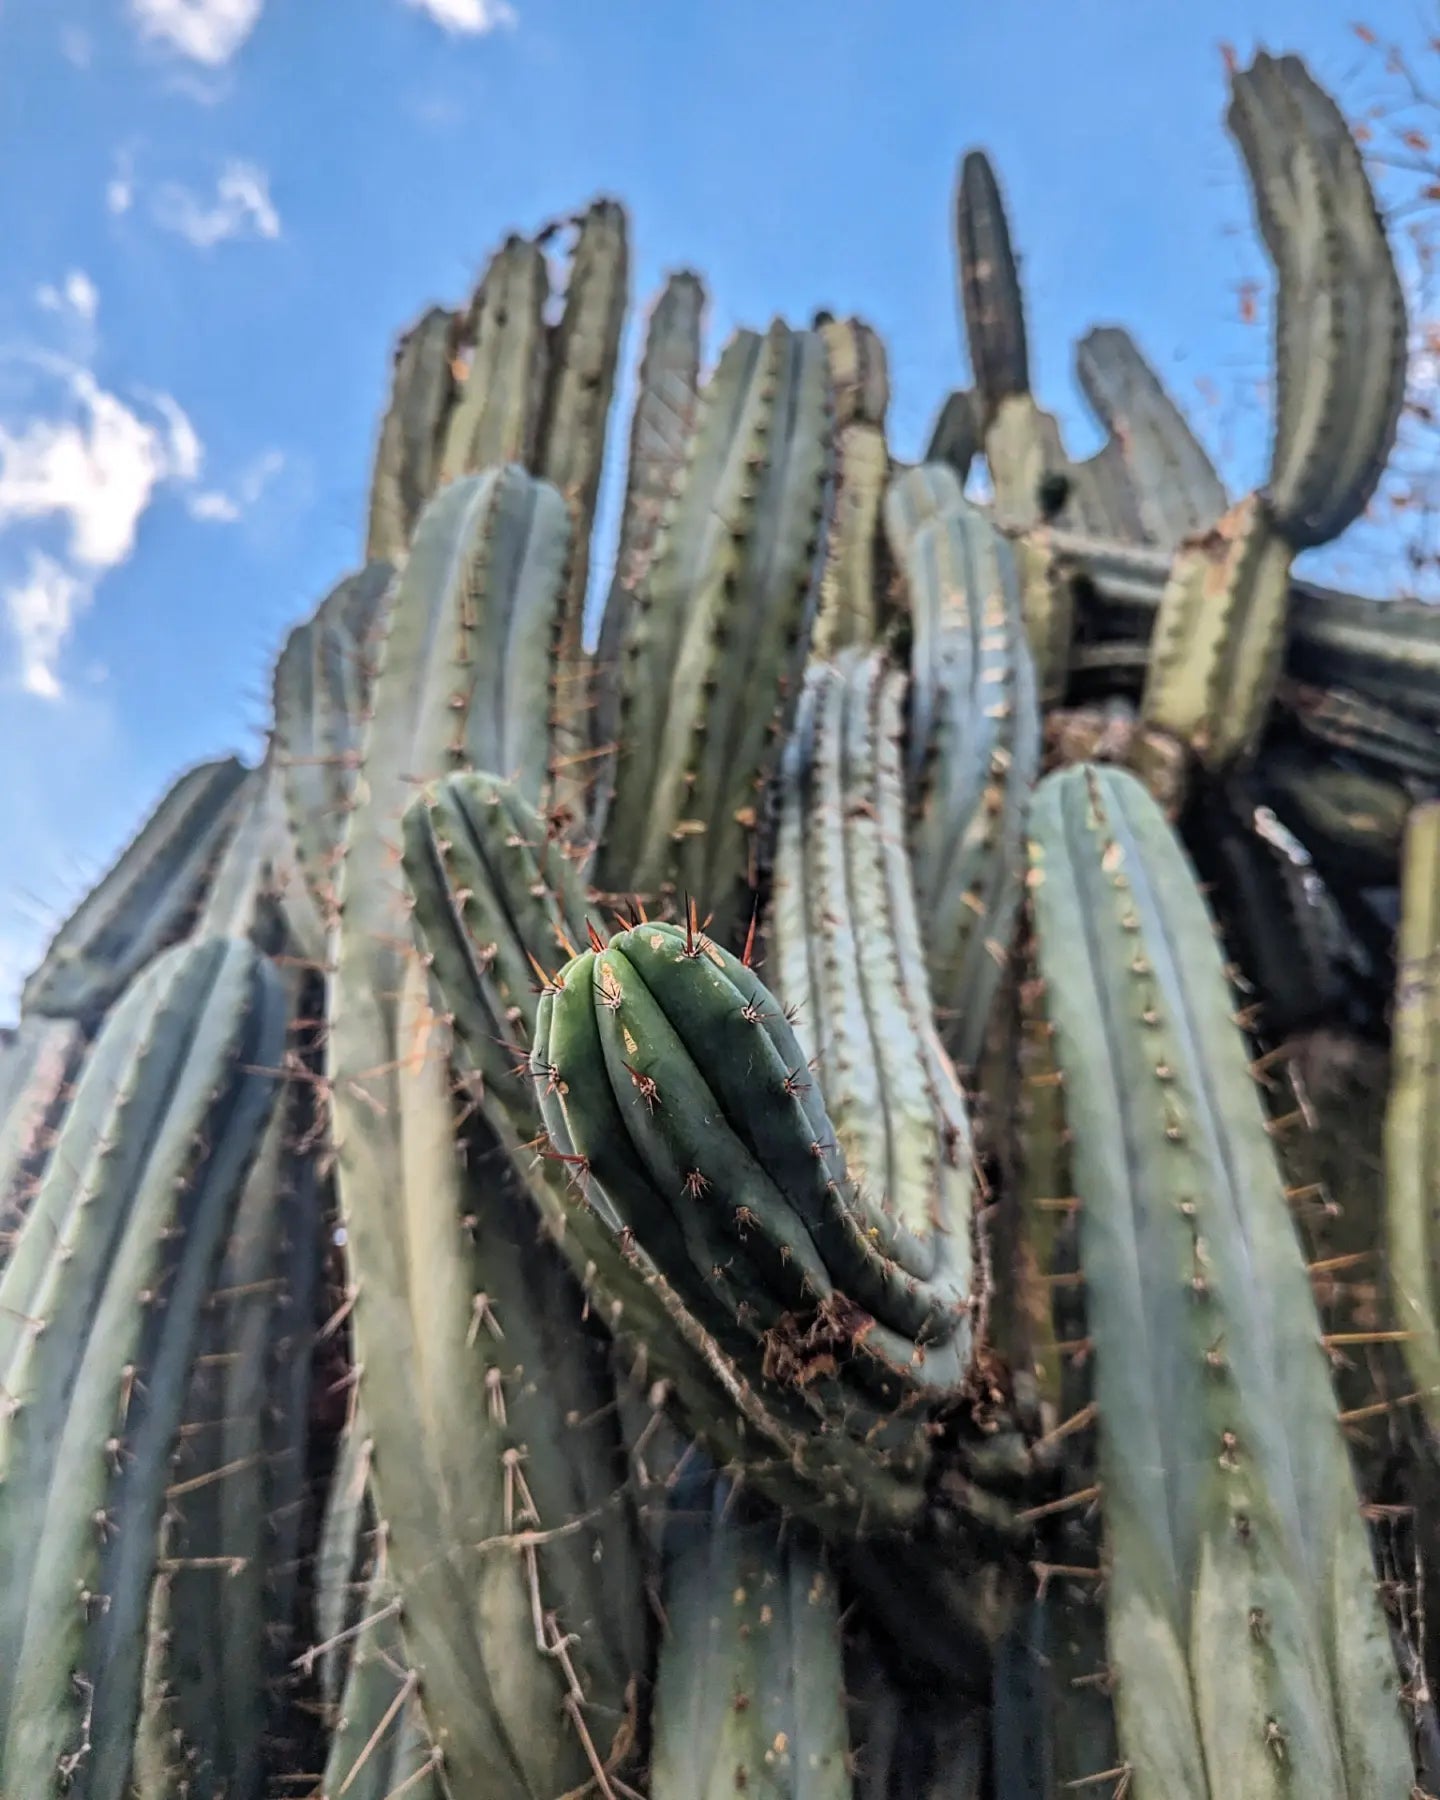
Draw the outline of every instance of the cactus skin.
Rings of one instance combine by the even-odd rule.
[[[592,727],[592,671],[583,640],[591,539],[628,290],[629,258],[626,215],[617,201],[595,200],[580,220],[562,317],[551,338],[549,383],[539,435],[536,473],[560,492],[570,510],[573,553],[556,651],[556,791],[551,804],[579,825],[589,813],[589,744]]]
[[[333,917],[337,868],[354,796],[364,728],[369,716],[375,642],[393,593],[395,567],[379,560],[342,580],[323,601],[312,618],[293,629],[274,668],[272,755],[295,858],[309,904],[300,912],[298,897],[286,911],[307,954],[319,958]]]
[[[657,1670],[650,1793],[653,1800],[720,1800],[737,1794],[771,1800],[851,1800],[839,1595],[817,1539],[802,1527],[746,1516],[730,1483],[691,1472],[675,1491],[667,1527],[661,1602],[667,1623]]]
[[[23,985],[22,1011],[95,1023],[145,965],[188,931],[202,902],[217,862],[237,822],[247,770],[237,758],[229,757],[196,765],[179,778],[103,878],[57,931],[40,966]]]
[[[933,1237],[938,1267],[946,1267],[958,1291],[977,1291],[979,1276],[971,1260],[973,1147],[963,1092],[933,1029],[931,1000],[908,860],[902,758],[904,674],[887,668],[882,654],[851,650],[832,664],[812,664],[781,771],[778,832],[768,941],[777,997],[795,1022],[795,1037],[819,1084],[841,1157],[856,1188],[919,1244]]]
[[[1405,1798],[1412,1772],[1395,1668],[1304,1264],[1207,909],[1173,833],[1138,781],[1121,771],[1084,765],[1046,778],[1031,809],[1031,887],[1039,971],[1067,1105],[1099,1423],[1099,1465],[1109,1549],[1108,1628],[1121,1746],[1136,1795],[1305,1794]]]
[[[85,1049],[84,1030],[74,1021],[37,1016],[22,1019],[14,1029],[0,1034],[0,1273],[18,1235],[52,1151],[56,1133],[68,1107]]]
[[[1206,451],[1128,333],[1119,327],[1094,327],[1076,346],[1076,377],[1093,411],[1118,446],[1146,539],[1172,551],[1187,537],[1210,530],[1229,506],[1225,490]]]
[[[1055,549],[1050,528],[1038,527],[1017,540],[1013,548],[1019,572],[1022,616],[1034,666],[1041,705],[1047,709],[1062,704],[1067,689],[1075,627],[1074,595],[1062,560]]]
[[[1023,301],[1003,202],[993,168],[984,153],[973,149],[962,159],[955,204],[957,254],[962,318],[982,417],[988,426],[1004,399],[1029,393],[1029,369]]]
[[[1432,802],[1413,810],[1405,838],[1401,913],[1397,959],[1391,1083],[1384,1128],[1385,1210],[1389,1276],[1399,1327],[1409,1334],[1402,1347],[1431,1432],[1440,1431],[1440,1259],[1437,1255],[1436,1197],[1440,1190],[1440,1111],[1436,1093],[1440,1059],[1440,803]]]
[[[622,655],[633,601],[656,544],[668,500],[682,472],[698,416],[702,326],[706,301],[704,286],[697,275],[683,270],[669,277],[650,314],[631,425],[627,478],[614,575],[607,594],[596,653],[599,686],[595,704],[593,747],[603,755],[596,797],[596,824],[601,823],[607,806],[620,713]]]
[[[836,476],[833,509],[811,647],[813,655],[828,657],[849,645],[873,642],[879,626],[877,563],[882,502],[891,467],[884,426],[890,396],[884,346],[872,328],[857,319],[838,321],[819,314],[817,324],[825,344],[835,398]]]
[[[382,422],[371,486],[365,555],[368,563],[402,561],[417,520],[437,485],[441,449],[457,389],[453,369],[460,323],[454,314],[433,305],[401,337],[395,351],[390,403]]]
[[[540,245],[513,234],[490,261],[461,328],[461,339],[473,346],[468,374],[450,411],[440,458],[437,486],[444,486],[465,475],[511,464],[535,468],[549,365],[549,342],[543,313],[550,289],[544,253]]]
[[[1000,402],[985,434],[985,452],[994,491],[993,513],[996,526],[1008,533],[1024,533],[1043,523],[1064,507],[1058,497],[1068,490],[1070,465],[1055,417],[1043,411],[1028,394],[1011,395]]]
[[[1040,735],[1034,664],[1026,637],[1018,573],[1009,544],[979,510],[964,501],[951,471],[933,466],[895,478],[886,500],[887,530],[909,591],[912,620],[908,787],[917,812],[911,835],[915,885],[938,1021],[948,1048],[966,1066],[978,1057],[993,996],[1003,971],[1020,896],[1024,812],[1039,763]],[[932,520],[912,530],[906,521],[925,518],[933,502]]]
[[[602,891],[661,901],[685,891],[706,898],[720,942],[738,941],[750,917],[764,787],[789,721],[811,630],[819,571],[817,553],[828,495],[832,431],[827,359],[819,332],[794,333],[777,320],[766,335],[743,331],[732,339],[707,390],[684,474],[639,592],[627,636],[616,785],[594,878]]]
[[[1261,51],[1249,68],[1234,75],[1227,122],[1246,164],[1259,226],[1277,273],[1276,346],[1278,404],[1268,488],[1278,528],[1297,551],[1333,540],[1363,513],[1378,485],[1395,439],[1406,379],[1407,321],[1400,281],[1358,147],[1336,106],[1294,55],[1275,57]]]
[[[1182,546],[1176,556],[1156,620],[1141,706],[1141,724],[1167,733],[1189,745],[1202,764],[1218,771],[1252,754],[1266,720],[1282,666],[1291,550],[1276,532],[1263,498],[1252,495],[1225,515],[1212,530]]]
[[[0,1284],[0,1308],[25,1322],[8,1335],[5,1385],[17,1404],[0,1427],[0,1567],[3,1571],[0,1782],[7,1792],[43,1795],[61,1792],[63,1767],[71,1767],[87,1800],[121,1800],[127,1791],[141,1685],[146,1613],[168,1473],[202,1309],[251,1159],[276,1099],[287,1012],[281,982],[251,947],[235,939],[173,947],[150,966],[108,1022],[93,1050],[26,1228]],[[106,1596],[104,1608],[76,1607],[76,1592]]]
[[[1402,777],[1418,777],[1429,783],[1440,783],[1440,744],[1434,731],[1416,724],[1382,704],[1341,688],[1321,688],[1286,678],[1281,684],[1276,698],[1304,734],[1331,748],[1350,753],[1385,773]]]
[[[1412,798],[1404,787],[1393,781],[1355,769],[1304,760],[1292,751],[1278,749],[1264,758],[1257,772],[1257,785],[1279,820],[1306,846],[1322,876],[1353,887],[1396,883]]]

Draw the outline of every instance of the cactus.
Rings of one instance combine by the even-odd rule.
[[[626,643],[616,787],[594,876],[600,889],[661,900],[684,891],[707,896],[720,941],[737,941],[750,914],[764,784],[788,720],[813,618],[819,543],[829,478],[831,409],[824,343],[818,333],[793,333],[777,320],[765,336],[744,331],[732,339],[708,388],[684,475],[638,594]]]
[[[1437,1130],[1440,1126],[1435,1090],[1440,1061],[1440,1006],[1440,929],[1437,925],[1437,904],[1440,900],[1440,806],[1433,802],[1412,812],[1405,838],[1394,1023],[1394,1063],[1384,1128],[1385,1236],[1397,1321],[1405,1334],[1403,1348],[1430,1431],[1440,1428],[1440,1311],[1437,1307],[1436,1200]]]
[[[236,757],[201,763],[180,776],[110,870],[55,933],[41,966],[26,980],[21,997],[24,1011],[94,1024],[149,961],[189,931],[221,853],[238,820],[247,770]]]
[[[1137,1797],[1223,1792],[1406,1796],[1412,1773],[1393,1660],[1305,1269],[1206,908],[1175,838],[1139,784],[1122,772],[1084,765],[1046,778],[1030,813],[1037,964],[1066,1100],[1099,1428],[1099,1462],[1108,1546],[1107,1626],[1122,1749]]]
[[[1322,874],[1341,875],[1354,886],[1395,885],[1412,798],[1403,786],[1383,777],[1341,766],[1311,763],[1279,748],[1265,758],[1257,773],[1257,785],[1274,812],[1305,846]]]
[[[437,485],[446,485],[467,474],[511,464],[534,468],[549,368],[549,342],[543,313],[550,289],[544,253],[540,245],[512,234],[489,263],[460,331],[470,348],[470,362],[460,391],[449,412],[439,463]]]
[[[1077,345],[1076,377],[1095,414],[1118,446],[1146,538],[1170,550],[1185,539],[1211,529],[1227,509],[1227,495],[1207,454],[1127,332],[1114,326],[1093,328]]]
[[[166,951],[135,984],[96,1042],[28,1221],[0,1283],[0,1312],[10,1322],[0,1347],[11,1408],[0,1428],[0,1664],[0,1780],[7,1792],[50,1795],[78,1774],[87,1794],[121,1800],[128,1787],[141,1685],[144,1626],[173,1449],[202,1310],[250,1162],[276,1097],[286,1011],[281,983],[248,945],[212,939]]]
[[[395,352],[390,404],[382,422],[371,486],[365,555],[368,563],[393,563],[403,558],[419,516],[437,486],[441,448],[456,390],[454,367],[459,323],[453,313],[432,305],[401,338]]]
[[[962,499],[950,470],[933,468],[896,477],[886,498],[887,529],[909,591],[913,625],[907,782],[918,811],[912,843],[917,901],[926,925],[926,956],[942,1033],[962,1064],[977,1057],[993,995],[1005,962],[1019,897],[1024,809],[1039,759],[1039,724],[1033,663],[1026,637],[1017,568],[1007,542],[982,515]],[[931,521],[909,531],[905,518],[923,518],[933,499],[938,511]]]
[[[1388,774],[1420,778],[1431,784],[1440,783],[1440,748],[1434,731],[1419,725],[1379,703],[1343,689],[1316,687],[1286,678],[1277,693],[1278,703],[1290,714],[1301,731],[1333,749],[1348,752]]]
[[[945,463],[953,470],[963,489],[976,458],[982,453],[983,439],[978,401],[974,391],[966,389],[953,391],[947,398],[936,420],[924,458],[926,464]]]
[[[838,1592],[814,1535],[792,1526],[780,1537],[775,1523],[728,1516],[738,1498],[729,1484],[694,1470],[674,1492],[661,1597],[667,1624],[657,1670],[651,1800],[717,1800],[740,1793],[775,1800],[849,1800],[851,1793]]]
[[[959,269],[961,310],[980,409],[988,427],[1003,400],[1029,393],[1029,369],[1023,304],[1007,220],[997,179],[986,155],[973,149],[962,160],[955,202],[957,260]]]
[[[837,471],[833,513],[812,641],[812,653],[826,657],[850,644],[872,642],[877,632],[877,556],[880,546],[880,513],[891,464],[883,427],[889,402],[888,375],[883,347],[873,330],[859,320],[837,321],[821,315],[817,322],[825,343],[835,397]]]
[[[1253,495],[1225,515],[1213,528],[1180,548],[1164,591],[1152,638],[1141,710],[1141,721],[1186,743],[1205,766],[1221,769],[1253,752],[1267,716],[1282,663],[1291,550],[1275,532],[1263,498]]]
[[[1227,120],[1247,166],[1259,226],[1277,271],[1276,348],[1278,405],[1267,495],[1279,530],[1297,550],[1337,538],[1362,513],[1373,496],[1393,444],[1404,394],[1408,329],[1399,278],[1356,143],[1333,101],[1316,85],[1299,58],[1258,53],[1250,68],[1235,74]]]

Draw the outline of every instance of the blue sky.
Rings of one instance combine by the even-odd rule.
[[[1071,345],[1093,322],[1125,323],[1164,373],[1237,490],[1263,473],[1267,328],[1240,323],[1237,285],[1266,275],[1236,154],[1224,130],[1221,44],[1299,50],[1333,90],[1356,93],[1364,54],[1341,11],[1306,0],[1010,0],[1008,5],[750,0],[665,5],[609,0],[0,0],[0,101],[7,175],[0,192],[0,597],[0,1022],[51,931],[182,767],[209,754],[259,752],[270,666],[286,631],[361,554],[369,470],[395,335],[431,301],[459,302],[497,241],[608,191],[630,206],[637,313],[672,267],[695,266],[709,282],[711,344],[777,313],[803,324],[817,305],[868,317],[890,348],[895,451],[915,456],[945,393],[965,378],[948,223],[956,158],[977,143],[995,156],[1025,267],[1035,388],[1081,454],[1099,440],[1071,381]],[[607,572],[627,417],[616,407],[597,583]],[[1365,15],[1381,32],[1415,33],[1411,0],[1384,0]],[[634,318],[624,343],[627,375],[638,353]]]

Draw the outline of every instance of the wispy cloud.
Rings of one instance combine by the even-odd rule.
[[[89,69],[93,56],[93,44],[89,33],[77,25],[68,24],[61,27],[60,38],[61,53],[72,66],[78,69]]]
[[[155,194],[152,217],[162,228],[175,231],[198,249],[209,249],[222,242],[248,236],[271,240],[279,238],[282,224],[269,192],[268,176],[257,165],[232,159],[223,166],[213,202],[206,202],[180,183],[165,183]]]
[[[99,296],[93,281],[82,271],[69,271],[62,285],[44,284],[36,291],[36,301],[44,310],[62,315],[68,313],[88,325],[94,323],[98,312]]]
[[[106,208],[114,216],[122,216],[130,211],[134,202],[134,176],[133,159],[129,152],[121,150],[116,154],[113,172],[106,188]]]
[[[9,587],[4,595],[6,617],[18,650],[20,682],[25,691],[43,699],[58,700],[62,692],[57,670],[60,652],[72,629],[77,611],[89,600],[89,585],[49,555],[35,551],[30,557],[28,575],[21,583]]]
[[[425,12],[447,31],[459,34],[483,34],[498,28],[515,26],[517,19],[515,9],[505,0],[405,0],[408,4]]]
[[[264,0],[130,0],[130,12],[144,37],[161,42],[186,57],[209,68],[219,68],[228,62],[245,43],[260,17]]]
[[[259,501],[272,480],[277,476],[285,465],[285,456],[279,449],[271,449],[261,455],[241,473],[230,490],[210,489],[196,493],[187,505],[192,517],[202,521],[227,524],[239,522]]]

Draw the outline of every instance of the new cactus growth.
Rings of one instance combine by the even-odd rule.
[[[1099,1474],[1108,1551],[1107,1627],[1122,1752],[1138,1800],[1150,1795],[1284,1794],[1406,1797],[1413,1780],[1399,1685],[1304,1261],[1208,913],[1176,839],[1143,788],[1125,772],[1084,765],[1046,778],[1031,809],[1031,892],[1039,976],[1066,1103],[1099,1437]]]

